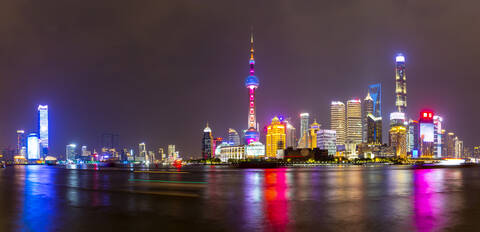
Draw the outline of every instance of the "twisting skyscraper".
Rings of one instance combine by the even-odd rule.
[[[254,45],[253,34],[252,32],[250,42],[251,42],[250,53],[250,58],[249,62],[250,68],[250,75],[246,78],[245,83],[246,88],[247,87],[248,91],[249,103],[248,124],[248,128],[245,134],[245,140],[246,144],[250,144],[251,142],[255,142],[259,141],[259,135],[257,123],[256,119],[255,96],[255,91],[259,85],[259,81],[254,72],[255,61],[254,58]]]
[[[396,97],[396,104],[397,112],[399,112],[406,113],[407,101],[406,79],[405,68],[405,58],[402,54],[398,54],[396,57],[395,75],[396,83],[396,91],[395,89]]]

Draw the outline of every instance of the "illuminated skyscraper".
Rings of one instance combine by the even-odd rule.
[[[360,144],[362,141],[362,118],[361,105],[361,101],[362,100],[358,99],[347,100],[347,133],[346,137],[350,144],[351,143],[356,144]]]
[[[267,127],[266,144],[266,156],[272,158],[276,157],[277,151],[277,150],[286,148],[286,136],[285,125],[281,123],[278,117],[274,117],[272,120],[271,124]]]
[[[406,158],[407,154],[407,130],[406,126],[402,125],[391,126],[389,136],[390,140],[390,144],[395,150],[395,156],[399,158]]]
[[[336,131],[336,137],[337,135],[336,144],[339,145],[345,145],[346,136],[346,132],[345,111],[345,105],[343,102],[337,101],[332,101],[330,107],[331,121],[330,125],[332,130]]]
[[[27,147],[26,146],[25,131],[23,130],[17,130],[17,139],[16,154],[19,155],[23,147]]]
[[[434,124],[434,157],[437,158],[441,158],[442,156],[443,145],[444,141],[442,133],[442,128],[443,118],[437,115],[436,114],[433,118]]]
[[[450,132],[446,134],[445,139],[445,147],[443,157],[454,158],[455,156],[455,134],[452,132]]]
[[[367,129],[366,142],[370,144],[382,144],[383,141],[382,136],[382,118],[380,117],[376,117],[371,114],[370,113],[367,117],[367,123],[366,125]]]
[[[433,112],[428,110],[421,111],[419,123],[420,127],[420,138],[419,136],[420,142],[419,140],[420,148],[420,154],[422,158],[432,158],[434,154],[434,129]]]
[[[245,82],[245,86],[246,86],[248,90],[249,102],[248,125],[248,129],[245,133],[245,140],[246,144],[250,144],[252,142],[259,142],[259,136],[258,127],[256,119],[255,96],[255,92],[259,85],[259,80],[255,75],[254,68],[255,64],[254,55],[254,47],[253,32],[251,35],[250,59],[249,63],[250,67],[250,75],[246,78]]]
[[[45,158],[48,153],[49,143],[49,136],[48,129],[49,131],[48,118],[48,105],[39,105],[38,108],[38,123],[39,139],[41,151],[41,155]]]
[[[207,159],[214,158],[213,155],[213,139],[212,132],[207,123],[207,124],[203,132],[202,147],[202,157],[203,159]]]
[[[66,146],[66,160],[68,161],[72,161],[76,160],[77,156],[76,158],[76,144],[70,144]]]
[[[146,148],[146,144],[143,142],[139,144],[139,157],[140,159],[138,160],[145,161],[149,161],[148,156],[147,150]]]
[[[306,148],[310,147],[309,140],[310,142],[310,138],[308,130],[309,130],[309,113],[301,113],[300,116],[300,139],[298,143],[298,148]]]
[[[373,102],[373,115],[378,118],[382,116],[381,105],[381,100],[382,96],[381,89],[381,85],[379,82],[378,84],[374,84],[369,86],[368,91],[368,96],[369,94]]]
[[[240,137],[236,130],[231,128],[229,128],[228,133],[228,141],[227,141],[230,145],[235,146],[241,145],[240,144]]]
[[[368,91],[367,94],[367,95],[363,102],[362,113],[362,142],[368,142],[368,119],[369,115],[372,115],[373,117],[373,107],[374,105],[373,100],[370,95]]]
[[[317,133],[317,147],[320,149],[324,150],[328,150],[328,155],[332,156],[336,154],[337,149],[336,144],[336,131],[332,130],[330,130],[320,129]]]
[[[290,122],[290,120],[286,119],[288,120],[284,120],[284,124],[286,127],[286,147],[295,148],[297,144],[296,143],[296,129]]]
[[[410,120],[408,125],[407,142],[407,152],[411,152],[415,150],[418,152],[419,148],[419,122],[415,120]]]
[[[168,144],[167,151],[168,157],[166,158],[171,159],[175,158],[176,153],[176,149],[175,145],[171,144],[169,146]]]
[[[464,149],[463,141],[461,140],[457,137],[455,137],[455,158],[465,158],[463,157]]]
[[[40,147],[38,135],[35,133],[30,133],[27,138],[27,159],[30,160],[37,160],[41,158],[40,155]]]
[[[402,54],[398,54],[396,57],[395,75],[396,85],[396,91],[395,89],[396,97],[396,104],[397,112],[401,112],[406,113],[407,101],[406,76],[405,69],[405,58]]]
[[[309,144],[311,149],[316,148],[317,148],[317,133],[320,129],[321,125],[314,120],[314,121],[310,126],[309,132],[310,134],[309,138],[310,138]]]

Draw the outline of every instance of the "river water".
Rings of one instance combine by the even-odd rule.
[[[407,167],[332,167],[273,169],[233,169],[216,167],[188,168],[180,170],[158,170],[143,172],[119,169],[84,170],[50,166],[16,166],[0,169],[0,231],[446,231],[480,231],[480,167],[463,168],[412,169]]]

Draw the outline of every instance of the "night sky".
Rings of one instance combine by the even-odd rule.
[[[388,125],[388,113],[394,111],[394,58],[397,52],[405,53],[407,69],[408,117],[417,118],[421,108],[430,108],[444,117],[447,131],[454,131],[467,145],[480,144],[477,121],[480,117],[478,65],[480,58],[480,26],[479,1],[424,0],[310,1],[201,1],[195,0],[151,1],[17,0],[3,0],[0,6],[0,146],[15,146],[15,131],[22,128],[30,132],[35,130],[36,104],[48,104],[50,108],[50,141],[52,154],[63,154],[68,142],[98,147],[102,133],[111,132],[120,134],[120,145],[138,147],[137,143],[146,142],[148,151],[175,143],[183,156],[200,155],[202,131],[208,120],[215,136],[224,136],[229,127],[241,130],[247,126],[247,91],[243,83],[248,71],[250,28],[254,27],[256,54],[256,73],[260,81],[257,97],[257,117],[262,128],[276,113],[294,118],[294,127],[299,128],[299,112],[309,112],[325,128],[329,128],[329,103],[333,100],[345,101],[352,97],[364,98],[369,84],[382,83],[384,128]]]

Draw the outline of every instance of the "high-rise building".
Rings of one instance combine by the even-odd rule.
[[[174,158],[176,153],[176,149],[175,145],[171,144],[169,145],[168,145],[167,149],[168,159],[172,159]]]
[[[358,144],[362,143],[362,123],[361,100],[359,99],[352,99],[347,101],[347,133],[346,137],[349,142],[349,143]]]
[[[231,128],[229,128],[228,133],[228,143],[233,146],[237,146],[241,144],[240,141],[240,137],[236,130]]]
[[[380,117],[376,117],[372,114],[367,115],[367,123],[366,125],[367,129],[366,142],[370,144],[382,144],[383,141],[382,136],[382,118]]]
[[[420,147],[420,154],[422,158],[432,158],[434,154],[434,121],[433,119],[434,115],[432,111],[428,110],[423,110],[420,115],[419,126],[420,124],[420,135],[419,139],[420,139],[419,143]]]
[[[165,160],[166,159],[166,155],[163,148],[159,148],[158,151],[159,157],[161,160]]]
[[[41,157],[46,157],[48,153],[49,143],[49,135],[48,130],[49,132],[48,117],[48,105],[39,105],[38,108],[38,122],[39,140],[41,152]]]
[[[314,121],[310,126],[310,130],[309,128],[310,137],[309,135],[310,141],[309,140],[310,147],[308,148],[314,149],[312,148],[317,148],[317,133],[320,129],[321,125],[314,120]]]
[[[367,95],[363,102],[362,107],[362,142],[364,142],[364,143],[368,142],[368,119],[369,115],[375,116],[373,114],[373,110],[374,104],[373,100],[371,97],[369,92],[367,92]]]
[[[255,64],[254,55],[254,47],[253,32],[251,35],[250,59],[249,63],[250,69],[250,75],[246,78],[245,82],[245,86],[248,88],[249,103],[248,124],[248,128],[244,135],[246,144],[250,144],[252,142],[258,142],[260,135],[258,129],[258,125],[256,119],[255,95],[255,92],[259,85],[259,81],[255,74],[254,68]]]
[[[146,144],[143,142],[139,144],[139,157],[141,161],[145,161],[145,162],[149,160],[148,157],[147,149],[146,148]]]
[[[203,132],[202,147],[202,157],[203,159],[207,159],[214,158],[213,155],[213,139],[212,132],[207,123],[207,124]]]
[[[74,144],[70,144],[66,146],[66,160],[68,161],[72,161],[76,160],[77,156],[76,158],[76,145]]]
[[[443,143],[444,143],[443,139],[442,130],[442,126],[443,118],[437,115],[436,114],[433,118],[434,128],[434,157],[436,158],[440,158],[442,157]]]
[[[291,124],[289,119],[283,121],[286,128],[286,147],[295,148],[297,144],[296,143],[296,128]]]
[[[409,120],[408,126],[407,141],[407,152],[408,152],[412,153],[414,150],[418,152],[419,148],[419,122],[415,120]]]
[[[396,97],[396,104],[397,112],[401,112],[404,113],[406,112],[407,102],[407,89],[406,87],[405,58],[402,54],[398,54],[396,57],[395,75],[396,85],[396,91],[395,89]]]
[[[406,126],[402,125],[391,126],[389,135],[390,141],[390,146],[394,148],[395,152],[395,156],[399,158],[406,158],[407,154],[407,130]]]
[[[300,139],[298,142],[298,148],[306,148],[310,147],[309,141],[312,139],[310,139],[309,130],[309,113],[301,113],[300,116]]]
[[[266,156],[268,157],[275,158],[277,154],[277,150],[286,148],[286,136],[285,125],[281,123],[278,117],[274,117],[271,122],[271,124],[267,127],[266,146]]]
[[[27,159],[30,160],[37,160],[41,158],[40,149],[40,145],[38,135],[35,133],[30,133],[27,138]]]
[[[335,155],[337,150],[336,141],[336,131],[334,130],[330,130],[320,129],[317,133],[317,147],[320,149],[324,150],[328,150],[328,155]]]
[[[382,96],[381,91],[381,85],[379,82],[378,84],[374,84],[369,86],[368,91],[368,96],[369,94],[373,102],[373,115],[378,118],[378,117],[382,117],[381,104],[381,100]]]
[[[464,151],[464,147],[462,139],[461,141],[458,137],[455,137],[454,141],[455,145],[455,158],[464,158],[463,155]]]
[[[23,147],[26,147],[26,143],[25,132],[24,130],[17,130],[17,139],[16,154],[19,155]]]
[[[455,156],[455,134],[452,132],[450,132],[446,134],[445,139],[445,144],[444,148],[443,157],[452,158],[456,157]]]
[[[330,110],[330,114],[331,120],[330,124],[331,130],[332,130],[336,131],[336,135],[337,137],[336,141],[337,145],[345,145],[346,135],[345,109],[345,105],[343,102],[337,101],[332,101],[331,103]]]

